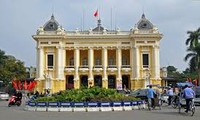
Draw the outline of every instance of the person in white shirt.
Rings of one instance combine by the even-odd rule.
[[[171,101],[173,96],[173,89],[170,87],[167,92],[168,97],[169,95],[168,100],[168,105],[171,105]]]

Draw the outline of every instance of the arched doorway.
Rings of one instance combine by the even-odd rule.
[[[66,79],[66,89],[73,89],[74,87],[74,76],[73,75],[69,75],[69,77],[67,74]]]
[[[88,87],[88,76],[85,75],[80,77],[81,79],[80,83],[81,81],[81,87],[84,86],[84,87]]]
[[[125,89],[130,89],[129,75],[123,75],[122,78],[122,86],[123,90],[125,86],[127,88]]]
[[[96,75],[98,76],[94,76],[94,86],[97,86],[102,87],[102,76]]]
[[[108,88],[112,88],[115,89],[116,87],[116,77],[113,75],[109,75],[108,78]]]

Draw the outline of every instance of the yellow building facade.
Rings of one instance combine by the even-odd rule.
[[[160,71],[159,50],[162,34],[159,33],[158,28],[153,25],[143,14],[140,19],[130,31],[121,31],[120,29],[114,30],[108,30],[101,26],[101,19],[98,20],[96,28],[83,31],[76,30],[74,31],[68,31],[61,27],[61,25],[56,21],[54,16],[52,15],[50,20],[46,22],[43,26],[39,28],[33,38],[37,44],[37,64],[36,68],[37,72],[36,77],[37,83],[36,90],[42,93],[45,89],[49,89],[53,93],[68,89],[78,89],[82,86],[92,87],[93,86],[97,86],[107,88],[112,88],[120,90],[124,88],[131,89],[145,88],[149,84],[161,84]]]

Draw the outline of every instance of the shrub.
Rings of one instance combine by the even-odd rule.
[[[41,97],[35,100],[37,102],[114,102],[123,101],[127,101],[140,100],[137,98],[135,98],[131,96],[125,96],[124,94],[116,92],[118,91],[114,89],[107,89],[98,87],[94,87],[90,88],[83,87],[79,89],[75,89],[64,91],[62,91],[58,93],[54,94],[50,97]]]

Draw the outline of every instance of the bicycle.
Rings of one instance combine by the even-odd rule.
[[[189,102],[189,108],[190,108],[188,112],[191,116],[193,116],[195,112],[195,108],[194,99],[191,99],[193,100]]]

